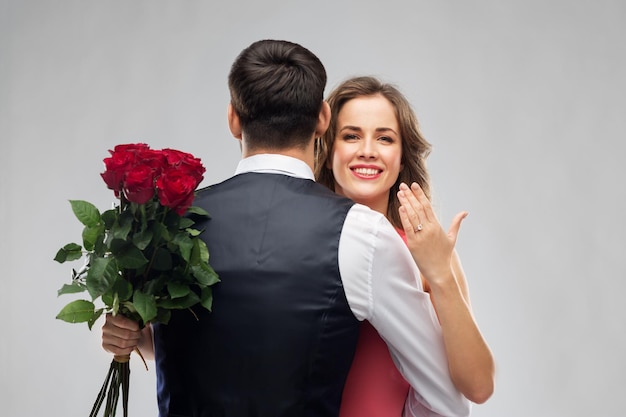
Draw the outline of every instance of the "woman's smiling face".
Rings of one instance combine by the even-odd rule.
[[[402,140],[394,106],[384,97],[378,94],[373,96],[364,96],[351,99],[344,104],[338,114],[334,145],[332,151],[332,170],[334,175],[336,192],[386,215],[390,190],[395,183],[402,168]]]

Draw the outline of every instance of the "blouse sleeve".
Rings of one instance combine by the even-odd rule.
[[[405,406],[405,416],[427,417],[436,416],[468,416],[470,412],[470,403],[456,388],[451,380],[440,327],[429,295],[423,291],[418,269],[409,251],[399,235],[385,217],[357,203],[350,211],[344,224],[339,246],[339,266],[348,302],[358,320],[369,320],[388,345],[392,357],[399,370],[412,387]]]

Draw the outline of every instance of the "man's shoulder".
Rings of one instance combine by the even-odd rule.
[[[260,173],[248,172],[235,175],[220,182],[199,188],[196,192],[196,201],[203,201],[214,198],[219,198],[224,194],[230,194],[235,190],[248,190],[254,194],[264,193],[263,191],[279,189],[290,190],[295,196],[304,197],[305,199],[312,198],[332,200],[332,204],[349,207],[356,204],[353,201],[336,193],[325,186],[310,179],[298,177],[277,173]]]
[[[205,186],[196,190],[196,195],[208,193],[217,188],[221,187],[225,184],[227,184],[235,178],[238,176],[236,175],[235,175],[218,182],[208,185]]]

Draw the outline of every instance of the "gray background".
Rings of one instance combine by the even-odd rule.
[[[227,70],[239,51],[258,38],[279,38],[299,42],[317,54],[327,66],[330,89],[349,75],[374,74],[398,85],[413,103],[425,134],[435,147],[429,162],[437,207],[446,226],[459,210],[470,210],[457,244],[468,275],[476,318],[496,357],[498,368],[496,393],[486,404],[474,407],[474,416],[504,417],[579,416],[626,416],[626,315],[622,307],[626,274],[623,237],[626,231],[623,151],[626,107],[626,4],[622,1],[513,0],[509,1],[310,1],[104,1],[0,0],[0,252],[2,272],[0,295],[0,408],[4,417],[87,415],[111,360],[100,346],[100,321],[90,333],[85,325],[72,325],[53,319],[72,296],[56,297],[56,290],[69,280],[69,267],[51,261],[59,246],[78,239],[81,229],[66,200],[83,198],[106,210],[114,200],[99,176],[107,150],[120,143],[144,141],[156,148],[173,147],[201,156],[207,167],[205,186],[230,176],[239,158],[239,147],[226,128]],[[153,367],[146,373],[137,357],[132,360],[131,416],[156,415]]]

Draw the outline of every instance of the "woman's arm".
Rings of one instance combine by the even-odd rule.
[[[463,287],[468,288],[465,279],[458,257],[454,256],[452,262],[452,279],[430,286],[430,294],[441,325],[452,380],[460,391],[470,400],[476,403],[483,403],[492,395],[494,388],[495,365],[492,354],[473,317],[469,300],[464,294]]]
[[[474,319],[471,309],[466,278],[458,256],[454,248],[460,224],[467,213],[461,213],[456,216],[448,233],[442,229],[433,211],[429,201],[416,183],[410,188],[403,186],[398,194],[402,206],[400,212],[409,248],[425,280],[441,326],[451,377],[456,387],[472,402],[483,403],[493,394],[494,386],[495,366],[493,356]]]

